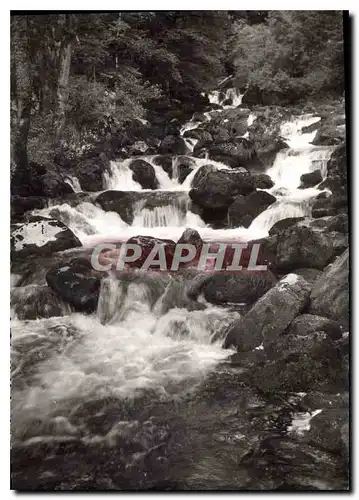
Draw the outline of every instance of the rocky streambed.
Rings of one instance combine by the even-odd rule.
[[[33,165],[34,185],[13,190],[11,210],[12,290],[12,487],[19,490],[340,490],[348,489],[349,437],[349,265],[345,131],[342,102],[303,109],[257,106],[234,89],[211,93],[189,122],[172,124],[171,135],[154,139],[150,123],[136,126],[126,144],[111,139],[112,151],[76,161],[66,168]],[[90,254],[97,243],[113,242],[118,248],[127,241],[137,241],[146,253],[158,242],[165,243],[167,260],[173,259],[173,247],[178,241],[192,243],[199,249],[208,242],[214,251],[221,242],[259,243],[262,271],[199,271],[194,263],[175,272],[141,271],[135,262],[123,270],[103,272],[93,269]]]

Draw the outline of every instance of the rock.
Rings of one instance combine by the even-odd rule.
[[[187,176],[190,174],[195,166],[195,161],[191,158],[187,156],[180,156],[178,157],[177,157],[173,165],[173,177],[177,178],[179,183],[182,184]]]
[[[228,330],[224,345],[225,348],[234,347],[239,351],[248,351],[253,349],[263,343],[265,344],[279,337],[293,320],[303,309],[306,305],[309,298],[311,287],[302,277],[292,274],[288,274],[258,300],[247,314],[235,322]]]
[[[20,224],[16,224],[12,227],[11,234],[11,252],[12,260],[23,259],[32,254],[43,255],[50,255],[51,253],[82,246],[81,242],[67,226],[57,220],[44,218],[35,222]]]
[[[320,170],[315,170],[315,171],[305,174],[304,174],[300,177],[301,183],[299,187],[299,189],[305,189],[311,187],[313,187],[320,183],[323,180],[322,175]]]
[[[96,198],[95,203],[100,205],[103,210],[111,212],[115,212],[119,214],[123,221],[128,224],[132,224],[133,220],[133,215],[134,205],[137,200],[136,196],[133,192],[119,191],[105,191]]]
[[[202,180],[206,177],[208,173],[212,172],[216,172],[217,170],[215,166],[211,164],[206,164],[204,165],[198,169],[193,179],[191,184],[192,188],[197,188],[200,184]]]
[[[165,254],[166,258],[166,269],[169,269],[171,265],[176,245],[174,241],[166,239],[159,239],[154,237],[148,236],[135,236],[126,241],[127,244],[135,244],[140,246],[142,251],[140,257],[135,261],[128,264],[131,267],[135,267],[139,268],[143,265],[151,251],[155,245],[160,245],[164,247]],[[159,265],[149,267],[149,269],[160,270]],[[158,254],[153,258],[158,259]]]
[[[129,155],[132,156],[144,154],[149,152],[150,147],[149,146],[145,141],[136,141],[136,142],[126,148]]]
[[[56,316],[62,316],[70,314],[70,307],[64,302],[46,285],[30,285],[22,287],[16,287],[11,290],[11,307],[15,314],[17,319],[22,320],[33,320],[41,318],[48,318]]]
[[[330,236],[321,229],[304,225],[305,220],[296,225],[290,227],[279,233],[275,237],[278,243],[276,250],[276,268],[285,271],[289,271],[299,267],[306,267],[315,268],[321,270],[325,267],[334,255],[334,251],[333,242]]]
[[[318,447],[318,448],[327,450],[332,453],[341,454],[341,455],[346,454],[346,449],[345,439],[343,439],[343,427],[349,424],[349,417],[348,408],[325,408],[312,418],[310,422],[310,429],[308,433],[308,439]]]
[[[305,336],[312,333],[316,332],[321,331],[325,332],[331,340],[339,340],[342,336],[342,329],[339,323],[321,316],[309,314],[302,314],[294,319],[290,325],[288,329],[288,334],[292,334],[298,336]]]
[[[187,148],[185,142],[183,138],[179,136],[169,135],[164,138],[161,143],[159,149],[162,154],[172,153],[173,154],[185,155],[187,151]]]
[[[336,145],[341,143],[345,138],[345,127],[338,126],[327,121],[323,120],[320,125],[312,142],[313,145]]]
[[[75,170],[75,174],[79,181],[83,191],[89,191],[95,192],[103,190],[105,186],[104,187],[103,177],[105,172],[109,171],[110,162],[103,154],[98,157],[90,158],[82,161],[76,166]]]
[[[90,262],[84,259],[74,259],[68,263],[61,264],[49,270],[46,275],[46,281],[50,288],[60,297],[71,305],[75,311],[91,313],[96,310],[98,301],[101,281],[98,276],[94,275],[94,271],[91,266]]]
[[[201,142],[203,146],[207,145],[213,142],[213,138],[211,134],[208,131],[201,128],[195,128],[197,129],[186,130],[188,131],[184,132],[183,137],[196,139],[200,142]]]
[[[304,91],[297,90],[293,88],[293,87],[276,91],[271,90],[269,91],[261,88],[254,84],[251,84],[247,89],[243,96],[242,101],[242,106],[246,105],[250,107],[255,105],[272,106],[284,106],[292,104],[296,104],[299,99],[305,96]]]
[[[274,186],[274,184],[270,176],[266,174],[260,173],[262,174],[252,174],[251,177],[255,189],[268,189]]]
[[[157,189],[159,186],[156,176],[154,167],[145,160],[137,159],[130,163],[129,167],[133,173],[132,177],[134,181],[139,183],[143,189]]]
[[[203,285],[200,292],[204,294],[206,301],[215,304],[224,304],[228,303],[243,304],[252,304],[276,284],[276,279],[270,270],[262,271],[252,271],[246,270],[229,273],[225,271],[221,271],[211,276]]]
[[[72,193],[74,192],[71,186],[66,181],[66,176],[61,171],[60,167],[54,164],[45,164],[45,172],[41,179],[43,186],[43,190],[44,196],[54,197],[55,196],[61,196]]]
[[[13,195],[11,198],[11,222],[20,222],[23,220],[23,216],[26,212],[31,211],[35,209],[41,209],[46,206],[46,202],[44,198],[39,196],[22,197],[22,196]]]
[[[272,236],[276,234],[280,233],[284,230],[295,225],[296,223],[301,221],[304,220],[304,217],[289,217],[291,218],[286,218],[279,221],[274,224],[269,231],[269,236]]]
[[[329,188],[334,196],[330,199],[333,201],[333,206],[347,206],[347,193],[348,189],[347,184],[347,171],[348,167],[347,165],[346,144],[343,142],[335,148],[327,164],[327,178],[320,184],[319,188]]]
[[[174,156],[170,155],[158,155],[154,157],[152,161],[156,164],[161,166],[166,173],[167,173],[171,179],[173,175],[172,168]]]
[[[203,122],[207,120],[206,115],[203,115],[205,114],[199,112],[195,112],[193,115],[191,120],[194,121],[196,121]]]
[[[182,234],[180,238],[178,239],[177,244],[189,244],[194,245],[197,249],[201,249],[203,245],[203,241],[198,231],[194,229],[190,228],[186,228],[186,229]]]
[[[189,194],[194,203],[204,208],[213,209],[227,209],[233,201],[235,196],[241,194],[248,194],[255,189],[251,176],[245,174],[233,172],[229,170],[206,170],[198,182],[197,173],[192,183],[193,188]]]
[[[232,160],[230,166],[237,167],[243,166],[246,168],[250,165],[259,165],[260,163],[252,143],[244,138],[241,137],[228,140],[224,140],[221,142],[216,142],[210,146],[209,151],[210,158],[217,160],[217,158]]]
[[[306,392],[316,390],[335,393],[343,389],[345,382],[345,375],[343,367],[343,361],[330,338],[323,332],[314,332],[305,336],[285,335],[267,345],[266,352],[268,360],[263,366],[256,366],[255,370],[248,371],[246,382],[254,386],[262,392],[269,394],[291,393]]]
[[[322,272],[317,269],[309,268],[300,268],[298,269],[292,270],[293,274],[297,274],[305,279],[308,283],[313,284],[319,277],[322,273]]]
[[[240,196],[236,197],[228,209],[229,223],[231,227],[236,227],[240,226],[249,227],[253,220],[270,205],[276,201],[275,197],[265,191],[255,191],[246,196]]]
[[[334,261],[334,263],[327,267],[319,278],[314,284],[311,294],[309,313],[327,317],[337,321],[345,327],[349,327],[349,285],[348,281],[349,267],[349,248],[343,254]]]

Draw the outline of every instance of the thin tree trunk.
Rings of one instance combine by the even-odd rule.
[[[72,48],[71,37],[71,15],[65,14],[65,32],[64,41],[61,46],[59,60],[59,73],[57,91],[57,99],[55,117],[55,156],[61,161],[63,154],[63,133],[66,121],[66,110],[69,92],[69,82],[71,63]]]
[[[32,94],[32,76],[29,49],[29,44],[27,34],[27,16],[21,15],[12,17],[12,46],[11,50],[12,62],[13,80],[15,88],[13,89],[15,113],[15,118],[12,124],[12,162],[13,166],[12,171],[12,186],[26,191],[26,187],[30,182],[30,173],[28,167],[27,149],[28,135],[30,125],[30,121]]]

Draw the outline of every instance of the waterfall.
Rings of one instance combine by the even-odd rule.
[[[77,177],[75,176],[68,176],[65,180],[66,183],[70,185],[75,193],[82,192],[82,189],[79,181]]]

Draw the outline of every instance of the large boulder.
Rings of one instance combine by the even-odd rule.
[[[136,159],[129,164],[129,168],[133,171],[132,177],[134,181],[139,183],[144,189],[157,189],[159,186],[156,176],[154,167],[146,161],[141,159]]]
[[[57,196],[61,196],[69,194],[74,192],[74,191],[70,184],[66,182],[66,175],[63,173],[61,168],[54,164],[44,164],[45,169],[45,173],[42,175],[41,179],[43,186],[43,192],[44,196],[52,197]]]
[[[194,203],[204,208],[213,209],[227,209],[233,203],[235,196],[248,194],[254,191],[256,187],[256,179],[253,179],[250,175],[238,172],[227,170],[217,170],[207,169],[198,181],[199,173],[197,173],[192,183],[193,188],[189,194]],[[202,172],[204,167],[201,168]]]
[[[49,270],[46,275],[46,280],[48,285],[61,299],[70,304],[75,311],[91,313],[96,310],[98,301],[101,281],[92,268],[90,262],[82,258],[74,259],[68,263],[63,263]]]
[[[312,333],[316,332],[321,331],[325,332],[332,340],[337,340],[341,338],[343,332],[341,327],[339,323],[335,321],[321,316],[310,314],[302,314],[294,319],[290,325],[288,329],[288,333],[298,336],[305,336]]]
[[[76,165],[74,172],[79,181],[81,186],[84,191],[89,191],[94,192],[101,191],[104,187],[104,173],[109,171],[110,162],[105,155],[101,154],[99,156],[83,160]]]
[[[174,253],[176,244],[173,240],[165,239],[159,239],[154,237],[148,236],[135,236],[127,240],[126,244],[135,244],[141,247],[141,253],[140,257],[133,262],[129,263],[129,266],[138,268],[142,267],[147,258],[151,252],[155,245],[161,245],[164,249],[166,261],[166,269],[169,269],[172,263]],[[159,265],[149,266],[149,269],[160,270]],[[158,254],[153,258],[158,260]]]
[[[319,187],[322,188],[328,187],[331,191],[333,195],[333,201],[335,202],[337,198],[343,197],[346,201],[347,195],[347,173],[348,167],[347,163],[346,146],[345,142],[343,142],[335,148],[327,164],[327,177],[323,183],[321,183]]]
[[[216,142],[210,146],[209,151],[210,158],[217,159],[226,163],[233,167],[239,167],[241,166],[246,167],[256,165],[260,165],[260,163],[252,143],[246,139],[241,137],[233,138],[220,142]]]
[[[46,285],[30,285],[26,286],[16,287],[11,290],[11,308],[18,320],[33,320],[41,318],[48,318],[56,316],[63,316],[70,313],[70,306],[63,301]]]
[[[133,216],[134,206],[137,200],[136,196],[134,192],[118,191],[113,191],[109,190],[102,193],[96,198],[95,202],[100,205],[103,210],[111,212],[115,212],[119,214],[123,221],[128,224],[132,224],[133,220]]]
[[[302,277],[292,274],[288,274],[283,278],[272,288],[259,299],[246,315],[232,324],[227,333],[224,345],[227,348],[233,346],[239,351],[248,351],[267,343],[276,339],[282,334],[297,315],[301,312],[308,302],[310,293],[311,287]]]
[[[46,206],[46,202],[44,197],[36,196],[25,197],[14,195],[11,198],[11,222],[19,222],[23,221],[23,217],[25,213],[31,211],[35,209],[41,209]]]
[[[262,393],[271,394],[307,392],[315,390],[324,392],[335,393],[345,388],[346,378],[343,359],[330,337],[324,331],[319,331],[300,336],[290,334],[284,335],[265,346],[267,361],[247,372],[247,382],[259,389]]]
[[[167,154],[169,153],[181,155],[185,155],[187,151],[187,148],[184,140],[182,137],[173,135],[169,135],[164,138],[161,143],[159,149],[161,154]]]
[[[11,250],[12,260],[23,259],[33,254],[40,255],[45,255],[75,247],[83,246],[80,241],[69,228],[59,221],[52,219],[42,218],[36,221],[22,224],[14,224],[11,229]]]
[[[299,187],[299,189],[307,189],[305,188],[313,187],[322,182],[323,178],[320,170],[315,170],[315,171],[305,174],[303,174],[300,178],[301,183]]]
[[[310,297],[310,303],[309,312],[315,314],[327,317],[337,321],[346,327],[349,327],[349,285],[348,281],[349,271],[349,248],[343,254],[334,261],[334,263],[327,267],[319,278],[314,284]]]
[[[208,302],[215,304],[252,304],[274,286],[277,280],[269,270],[261,271],[251,271],[246,269],[235,273],[231,272],[221,271],[209,276],[199,284],[197,288],[192,283],[191,290],[191,298],[196,298],[201,292]]]
[[[305,224],[305,220],[276,234],[273,238],[277,238],[276,255],[276,268],[285,271],[290,271],[296,268],[307,267],[314,268],[322,270],[334,256],[334,246],[331,236],[322,228],[313,227]]]
[[[236,227],[240,226],[249,227],[253,220],[270,205],[276,201],[275,197],[265,191],[256,191],[246,196],[237,196],[228,209],[229,223],[231,227]]]
[[[326,120],[322,120],[318,128],[315,136],[311,144],[318,145],[336,145],[341,143],[345,138],[345,125],[337,125],[330,121]]]

